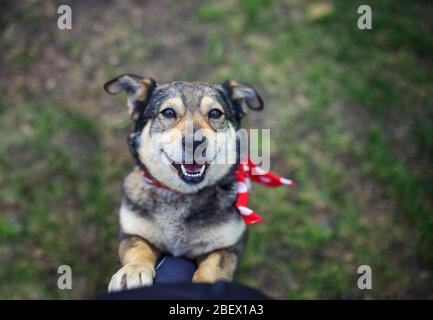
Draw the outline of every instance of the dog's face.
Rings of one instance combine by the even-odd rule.
[[[229,172],[239,161],[238,137],[236,133],[239,128],[241,119],[248,109],[259,110],[263,108],[262,100],[256,91],[250,86],[229,80],[219,85],[211,85],[203,83],[193,83],[177,81],[166,84],[158,84],[153,79],[127,74],[108,81],[104,86],[105,90],[113,95],[125,90],[128,95],[127,105],[135,126],[134,132],[129,137],[130,150],[136,159],[154,179],[174,190],[185,193],[193,193],[204,187],[214,184]]]

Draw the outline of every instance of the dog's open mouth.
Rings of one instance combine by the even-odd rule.
[[[180,177],[184,182],[191,184],[197,184],[203,181],[205,176],[205,172],[207,168],[207,164],[200,164],[193,162],[195,163],[189,164],[183,163],[181,164],[173,163],[174,169],[175,167],[178,172]]]
[[[164,154],[171,163],[172,167],[176,169],[180,178],[186,183],[191,184],[197,184],[203,181],[205,177],[206,171],[209,165],[205,163],[201,164],[194,161],[193,163],[177,163],[171,159],[170,159],[168,155],[164,151]]]

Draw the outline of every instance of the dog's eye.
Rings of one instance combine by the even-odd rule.
[[[176,118],[176,112],[171,108],[167,108],[162,111],[161,112],[162,115],[166,118]]]
[[[213,109],[211,110],[210,110],[208,114],[209,118],[216,119],[220,118],[223,114],[223,112],[218,109]]]

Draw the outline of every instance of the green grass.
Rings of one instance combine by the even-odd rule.
[[[254,285],[270,287],[271,293],[286,276],[289,284],[275,291],[276,295],[297,298],[377,297],[384,298],[395,297],[396,293],[387,290],[394,282],[405,288],[410,280],[404,265],[394,266],[391,261],[400,255],[390,249],[397,243],[405,243],[405,235],[416,238],[418,258],[425,264],[432,263],[433,227],[431,204],[432,190],[427,181],[432,181],[429,166],[422,166],[424,157],[430,158],[431,119],[418,116],[429,113],[432,97],[431,68],[426,68],[425,54],[432,52],[427,33],[418,32],[418,21],[413,17],[423,12],[422,4],[413,4],[408,11],[406,5],[383,1],[374,7],[374,30],[362,32],[356,29],[356,2],[323,2],[331,8],[324,16],[312,21],[300,17],[307,14],[315,3],[302,5],[297,2],[287,2],[286,15],[277,12],[274,5],[265,5],[263,1],[245,3],[239,0],[230,8],[222,7],[228,12],[238,12],[243,25],[230,27],[231,16],[220,14],[221,8],[214,8],[215,14],[211,13],[214,3],[199,11],[213,23],[218,17],[229,27],[222,30],[222,38],[231,36],[241,42],[246,54],[254,54],[254,61],[243,59],[235,51],[225,54],[224,71],[215,75],[215,79],[234,74],[241,79],[270,88],[276,87],[271,96],[272,111],[287,130],[273,144],[279,167],[295,168],[295,179],[300,181],[301,188],[296,191],[261,190],[253,198],[258,211],[270,212],[265,227],[253,227],[250,248],[239,272],[241,280]],[[370,207],[357,201],[359,190],[352,184],[365,184],[365,179],[380,192],[374,201],[393,202],[384,212],[376,212],[391,225],[378,224],[378,217],[364,217],[366,209],[376,213],[372,203]],[[364,293],[355,288],[356,265],[370,264],[376,273],[376,291]],[[403,138],[394,136],[411,120],[413,121]],[[354,118],[357,114],[348,117],[346,109],[350,105],[353,113],[359,107],[362,118]],[[408,149],[409,153],[394,152],[391,142],[397,139],[398,148]],[[287,99],[287,89],[294,93],[295,101]],[[343,159],[348,159],[357,167],[349,169]],[[296,95],[307,101],[306,105],[297,103]],[[310,215],[324,210],[324,218]],[[299,17],[291,19],[290,12],[299,12]],[[327,257],[327,251],[339,253],[335,256]],[[281,257],[275,259],[275,250],[280,251]],[[292,206],[287,204],[287,198],[295,202]],[[388,121],[391,117],[392,123],[391,131]],[[416,158],[412,164],[408,158]],[[275,204],[270,207],[262,204]]]
[[[360,1],[294,1],[237,0],[207,2],[189,9],[184,23],[151,21],[143,27],[146,36],[132,24],[128,17],[112,8],[105,9],[113,13],[102,34],[94,32],[89,21],[93,11],[76,21],[77,31],[55,43],[60,59],[66,59],[74,71],[65,75],[53,91],[29,94],[22,83],[23,75],[35,76],[30,68],[39,64],[53,31],[42,33],[34,43],[10,41],[17,35],[32,36],[30,25],[39,30],[43,27],[37,7],[26,13],[18,13],[16,23],[1,15],[0,23],[6,26],[1,38],[6,48],[3,63],[24,71],[8,80],[17,95],[10,97],[5,89],[0,89],[9,99],[0,102],[0,137],[0,153],[0,199],[0,231],[0,256],[6,268],[0,268],[0,298],[82,298],[104,290],[111,275],[118,266],[116,254],[117,207],[120,200],[118,184],[131,165],[125,143],[127,126],[111,108],[123,99],[114,99],[108,109],[100,88],[104,81],[123,72],[153,72],[156,78],[219,81],[230,78],[254,84],[266,99],[263,113],[251,113],[246,124],[256,128],[271,128],[272,170],[296,180],[296,189],[254,187],[251,206],[266,219],[264,223],[252,226],[249,243],[237,275],[238,281],[260,288],[274,297],[295,299],[431,297],[433,250],[432,182],[433,128],[433,79],[430,58],[433,52],[427,6],[424,2],[382,1],[373,3],[373,30],[361,31],[356,28]],[[373,291],[360,291],[356,286],[357,266],[369,264],[373,270]],[[57,290],[57,266],[68,263],[73,269],[73,291]],[[99,57],[88,67],[81,66],[82,56],[90,53],[90,58]],[[173,35],[181,32],[188,39],[173,47]],[[170,6],[170,15],[177,16],[181,7]],[[110,55],[118,57],[118,65],[108,63]],[[189,33],[203,42],[188,41]],[[94,11],[94,17],[103,17],[100,11]],[[158,36],[148,36],[148,29]]]
[[[13,298],[30,297],[42,297],[71,298],[71,292],[58,290],[56,286],[57,267],[63,263],[71,266],[77,279],[83,274],[93,274],[93,279],[87,279],[85,287],[94,290],[95,283],[102,284],[106,279],[104,269],[115,261],[115,256],[109,255],[99,256],[98,252],[113,250],[106,239],[116,236],[115,215],[109,216],[113,205],[106,193],[107,181],[96,123],[93,119],[58,107],[59,103],[43,101],[38,103],[19,106],[10,111],[0,121],[0,134],[9,138],[1,140],[0,147],[1,153],[16,156],[1,159],[0,166],[2,172],[0,202],[5,206],[2,210],[13,209],[14,215],[5,214],[0,221],[0,239],[6,251],[2,258],[5,267],[1,269],[0,277],[8,281],[1,287],[0,296]]]

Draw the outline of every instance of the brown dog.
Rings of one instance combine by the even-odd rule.
[[[226,81],[219,85],[211,85],[203,83],[173,82],[166,84],[158,84],[153,79],[127,74],[107,82],[104,87],[107,92],[114,94],[124,91],[128,94],[128,108],[134,123],[134,130],[128,138],[130,150],[137,163],[136,168],[124,179],[122,204],[120,211],[120,237],[119,254],[123,267],[113,275],[108,288],[112,291],[152,284],[155,272],[155,263],[162,254],[187,257],[196,261],[199,267],[193,277],[193,282],[213,282],[220,279],[232,280],[246,238],[247,228],[234,204],[237,196],[234,175],[234,171],[240,159],[239,140],[236,134],[242,118],[248,109],[259,110],[263,108],[262,99],[252,87],[235,81]]]

